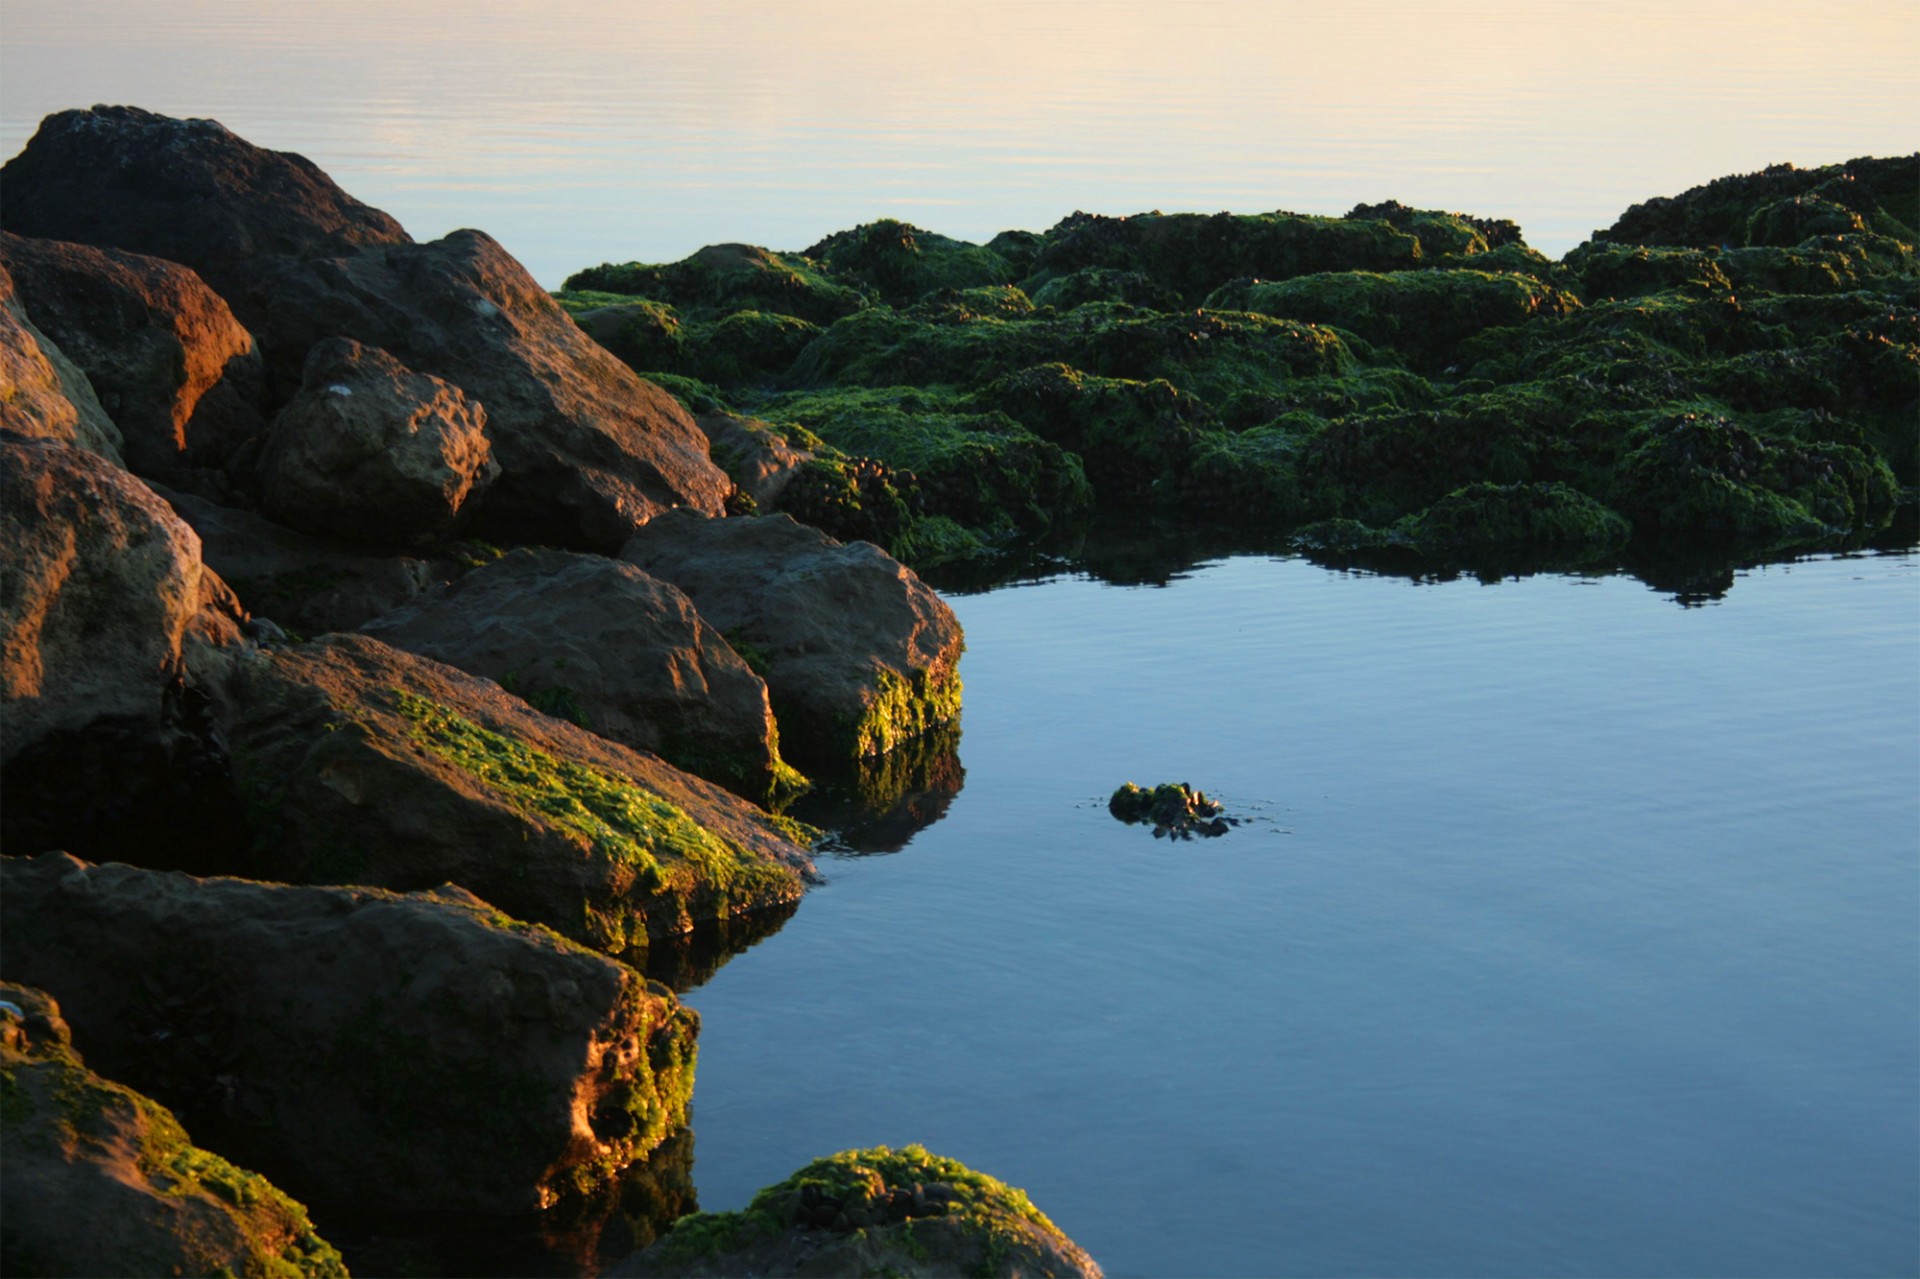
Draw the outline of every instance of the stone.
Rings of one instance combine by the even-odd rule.
[[[0,265],[0,429],[25,437],[75,445],[118,464],[123,460],[123,437],[100,403],[86,376],[28,317],[18,300],[10,274]]]
[[[676,512],[652,522],[627,543],[620,556],[685,591],[705,619],[731,638],[737,650],[762,665],[776,717],[783,728],[783,748],[800,762],[881,754],[958,716],[961,688],[957,667],[963,647],[961,628],[951,609],[910,570],[868,542],[842,543],[785,515],[709,521],[691,512]]]
[[[340,253],[367,244],[407,244],[410,239],[395,219],[352,198],[304,156],[258,148],[209,119],[177,119],[130,106],[96,106],[89,110],[67,110],[46,117],[25,148],[0,170],[6,196],[0,227],[17,234],[115,248],[166,259],[192,268],[216,290],[229,295],[244,278],[253,260],[264,255],[308,256]]]
[[[261,1177],[193,1144],[177,1120],[163,1105],[86,1069],[56,1002],[37,989],[0,981],[0,1075],[7,1099],[0,1116],[7,1158],[0,1162],[0,1206],[7,1228],[0,1235],[0,1268],[9,1274],[86,1275],[215,1274],[346,1277],[339,1253],[315,1233],[305,1209]]]
[[[784,1181],[762,1189],[742,1212],[688,1214],[649,1248],[602,1272],[609,1279],[640,1279],[647,1276],[795,1275],[1006,1276],[1039,1275],[1095,1279],[1103,1273],[1097,1263],[1033,1205],[1024,1192],[915,1145],[897,1151],[884,1147],[847,1151],[812,1162]]]
[[[55,732],[83,730],[102,719],[155,728],[164,720],[164,700],[185,674],[184,646],[203,639],[219,643],[238,641],[238,608],[223,584],[201,561],[199,539],[163,500],[130,474],[91,452],[66,444],[0,433],[0,703],[7,721],[0,762]]]
[[[603,1181],[665,1140],[686,1118],[698,1021],[665,989],[615,961],[508,918],[467,894],[300,887],[87,864],[63,853],[0,860],[0,960],[9,976],[52,994],[96,1069],[166,1103],[206,1140],[308,1202],[338,1211],[529,1213]]]
[[[659,755],[681,768],[757,800],[805,785],[783,762],[766,686],[679,590],[621,561],[564,551],[521,549],[361,628],[384,642],[496,681],[537,707],[612,740]]]
[[[192,484],[200,471],[199,483],[218,492],[226,486],[223,471],[238,451],[266,429],[260,406],[264,370],[252,336],[236,321],[226,303],[190,269],[152,256],[0,233],[0,254],[29,316],[82,370],[124,438],[127,465],[138,473]]]
[[[253,874],[289,882],[349,883],[408,888],[453,881],[513,915],[613,953],[638,953],[654,938],[684,933],[696,925],[798,900],[812,864],[781,824],[722,788],[537,710],[494,683],[359,635],[334,635],[301,646],[240,654],[215,687],[242,801],[256,818]]]
[[[789,483],[814,454],[812,448],[796,446],[794,430],[783,431],[763,421],[724,413],[697,415],[696,422],[709,441],[712,456],[727,472],[739,490],[752,498],[756,507],[768,511],[776,506]]]
[[[393,546],[446,535],[499,474],[486,431],[486,412],[459,389],[437,377],[412,371],[384,350],[341,338],[318,342],[307,354],[301,390],[275,417],[257,466],[265,511],[283,523],[307,532]]]

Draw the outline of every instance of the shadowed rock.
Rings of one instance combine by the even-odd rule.
[[[5,982],[0,985],[0,1066],[6,1101],[0,1115],[7,1158],[0,1162],[0,1209],[7,1227],[0,1235],[0,1268],[13,1275],[225,1274],[346,1277],[339,1253],[315,1234],[305,1209],[262,1178],[194,1145],[168,1109],[87,1069],[71,1045],[71,1033],[55,1002],[42,991]]]
[[[217,492],[225,489],[224,469],[242,446],[265,431],[260,405],[263,371],[252,336],[236,321],[226,303],[192,271],[173,262],[138,254],[6,234],[0,236],[0,253],[29,315],[84,372],[125,440],[126,464],[137,472]]]
[[[24,437],[76,445],[116,463],[122,462],[123,438],[99,402],[86,376],[47,336],[35,327],[18,301],[10,273],[0,267],[0,428]]]
[[[357,635],[335,635],[307,645],[239,656],[218,688],[241,795],[256,818],[257,873],[290,882],[361,883],[411,890],[452,880],[514,915],[615,953],[643,949],[649,937],[685,932],[697,923],[798,899],[811,861],[766,814],[718,787],[536,710],[491,682]]]
[[[310,1202],[402,1212],[524,1212],[547,1206],[572,1188],[588,1189],[653,1148],[685,1121],[698,1019],[667,991],[617,962],[510,919],[458,889],[404,896],[378,890],[295,887],[85,864],[64,854],[0,860],[0,961],[13,979],[39,986],[58,999],[76,1039],[99,1070],[165,1102],[207,1139]]]
[[[412,371],[388,353],[344,338],[315,344],[307,356],[301,391],[276,415],[259,462],[263,505],[279,521],[309,532],[392,546],[445,533],[499,474],[486,433],[486,412],[457,388],[436,377]]]
[[[759,800],[804,784],[779,758],[778,736],[765,685],[678,589],[620,561],[559,551],[522,549],[505,556],[412,604],[367,624],[363,631],[387,643],[497,681],[535,706],[622,744],[656,753],[681,768]]]
[[[706,621],[722,630],[750,660],[761,663],[787,751],[799,760],[877,755],[957,716],[961,690],[957,666],[963,645],[960,627],[950,608],[913,573],[870,543],[843,544],[784,515],[716,520],[678,512],[647,525],[624,547],[622,557],[687,592]]]

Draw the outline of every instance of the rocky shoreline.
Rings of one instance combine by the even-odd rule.
[[[0,574],[5,730],[0,742],[0,1050],[8,1156],[0,1259],[9,1273],[333,1274],[390,1264],[391,1223],[460,1217],[570,1222],[570,1265],[627,1273],[1099,1273],[1019,1192],[921,1149],[848,1151],[805,1167],[738,1214],[696,1215],[686,1172],[699,1017],[645,967],[690,983],[782,921],[817,877],[817,847],[886,850],[959,790],[960,625],[914,569],[985,570],[1099,516],[1279,527],[1316,556],[1577,565],[1664,537],[1757,553],[1867,537],[1913,501],[1920,474],[1920,156],[1731,178],[1637,208],[1557,264],[1528,249],[1512,223],[1378,204],[1341,217],[1084,216],[973,246],[889,221],[832,236],[799,255],[723,244],[676,264],[593,267],[551,297],[480,231],[420,244],[300,157],[255,147],[216,124],[106,106],[54,115],[1,173]],[[1228,824],[1202,795],[1178,807],[1114,813],[1185,834]],[[813,779],[830,779],[824,831],[784,814]]]

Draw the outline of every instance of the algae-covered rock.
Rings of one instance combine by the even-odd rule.
[[[822,330],[819,325],[791,315],[760,311],[737,311],[711,322],[691,326],[684,348],[683,367],[689,375],[711,382],[727,385],[768,378],[785,372]]]
[[[316,1234],[305,1209],[263,1178],[193,1144],[173,1114],[155,1101],[86,1069],[55,1001],[34,988],[0,981],[0,1137],[7,1155],[0,1163],[0,1268],[10,1275],[132,1275],[223,1274],[255,1279],[346,1279],[340,1253]]]
[[[733,243],[705,247],[678,263],[655,265],[635,263],[605,264],[576,273],[564,282],[567,292],[595,292],[653,299],[691,313],[729,314],[741,310],[758,310],[796,317],[823,326],[870,304],[864,289],[827,277],[807,255],[777,253],[755,246]]]
[[[520,549],[364,626],[363,631],[384,642],[496,681],[534,706],[629,747],[658,754],[670,763],[758,801],[802,787],[805,781],[782,761],[766,687],[678,589],[617,560],[560,551]]]
[[[1621,244],[1591,239],[1570,251],[1564,264],[1578,276],[1583,296],[1590,302],[1602,299],[1631,298],[1683,288],[1705,291],[1732,291],[1733,285],[1712,250]]]
[[[715,520],[679,511],[651,522],[628,543],[621,557],[684,590],[708,622],[760,655],[785,750],[799,762],[879,754],[958,715],[961,689],[957,667],[963,644],[959,625],[950,608],[913,573],[875,546],[859,542],[844,545],[783,515]]]
[[[1066,311],[1088,303],[1108,302],[1161,311],[1180,310],[1181,298],[1170,288],[1157,282],[1142,271],[1089,267],[1051,278],[1034,292],[1032,299],[1034,306]]]
[[[260,875],[300,883],[352,883],[411,888],[453,881],[519,917],[614,953],[644,950],[649,937],[685,932],[697,923],[796,900],[811,866],[804,851],[758,809],[719,787],[533,708],[492,682],[359,636],[338,636],[248,656],[219,688],[237,784],[255,830],[254,863]]]
[[[1785,163],[1750,174],[1725,176],[1672,197],[1658,197],[1632,207],[1609,228],[1595,232],[1594,239],[1620,243],[1683,245],[1704,248],[1748,243],[1756,215],[1781,202],[1816,194],[1824,201],[1867,216],[1873,230],[1911,242],[1920,223],[1920,153],[1887,159],[1863,158],[1813,169],[1801,169]],[[1768,235],[1771,218],[1762,218],[1759,230]]]
[[[747,1274],[811,1276],[872,1275],[1100,1276],[1099,1265],[1032,1205],[1025,1193],[915,1145],[897,1151],[884,1147],[848,1151],[812,1162],[784,1181],[760,1190],[746,1210],[732,1213],[699,1213],[683,1218],[654,1246],[605,1272],[609,1276],[721,1276]]]
[[[805,256],[821,263],[839,277],[860,281],[892,306],[904,306],[936,289],[961,289],[1013,283],[1014,269],[992,249],[952,239],[896,220],[884,219],[831,235],[808,249]]]
[[[675,308],[669,304],[646,300],[629,300],[610,293],[562,293],[556,298],[585,332],[628,366],[641,374],[677,372],[683,367],[686,338],[684,326]]]
[[[1110,814],[1126,824],[1151,824],[1156,838],[1190,839],[1194,836],[1217,837],[1227,833],[1238,821],[1222,815],[1222,805],[1184,783],[1163,783],[1148,789],[1127,781],[1112,794],[1108,804]]]
[[[311,1204],[344,1211],[526,1213],[597,1185],[662,1142],[684,1122],[692,1083],[698,1016],[627,966],[504,915],[457,887],[404,895],[375,889],[299,887],[86,864],[63,853],[0,860],[0,961],[12,978],[54,995],[94,1068],[165,1103],[206,1140]]]
[[[1602,503],[1560,482],[1499,485],[1483,482],[1458,489],[1398,526],[1409,543],[1426,549],[1459,552],[1504,548],[1576,549],[1598,555],[1625,545],[1631,530],[1627,521]]]
[[[695,419],[709,440],[712,457],[734,481],[737,491],[752,499],[754,508],[772,509],[800,468],[812,459],[821,441],[803,428],[792,425],[778,428],[765,421],[724,412],[703,413]]]

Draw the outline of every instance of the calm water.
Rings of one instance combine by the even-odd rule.
[[[1557,255],[1640,199],[1782,160],[1811,165],[1920,147],[1920,6],[1904,0],[1344,0],[1338,4],[1259,0],[794,0],[573,0],[565,5],[496,0],[0,0],[0,158],[16,152],[45,113],[105,101],[218,119],[259,144],[306,153],[356,195],[394,214],[420,239],[466,225],[488,229],[549,285],[600,260],[669,260],[723,239],[802,249],[828,233],[888,214],[973,240],[1009,227],[1045,228],[1073,209],[1122,214],[1151,208],[1336,213],[1383,198],[1519,219],[1535,246]]]
[[[1751,569],[1720,602],[1690,609],[1628,577],[1418,585],[1259,556],[1214,562],[1167,586],[1122,588],[1074,577],[953,600],[967,631],[964,790],[898,855],[838,859],[792,921],[689,996],[704,1016],[694,1171],[704,1208],[732,1208],[815,1154],[854,1145],[919,1141],[1019,1184],[1114,1275],[1895,1275],[1920,1267],[1920,566],[1912,551]],[[1101,799],[1122,780],[1189,780],[1254,820],[1222,839],[1171,844],[1110,819]]]

